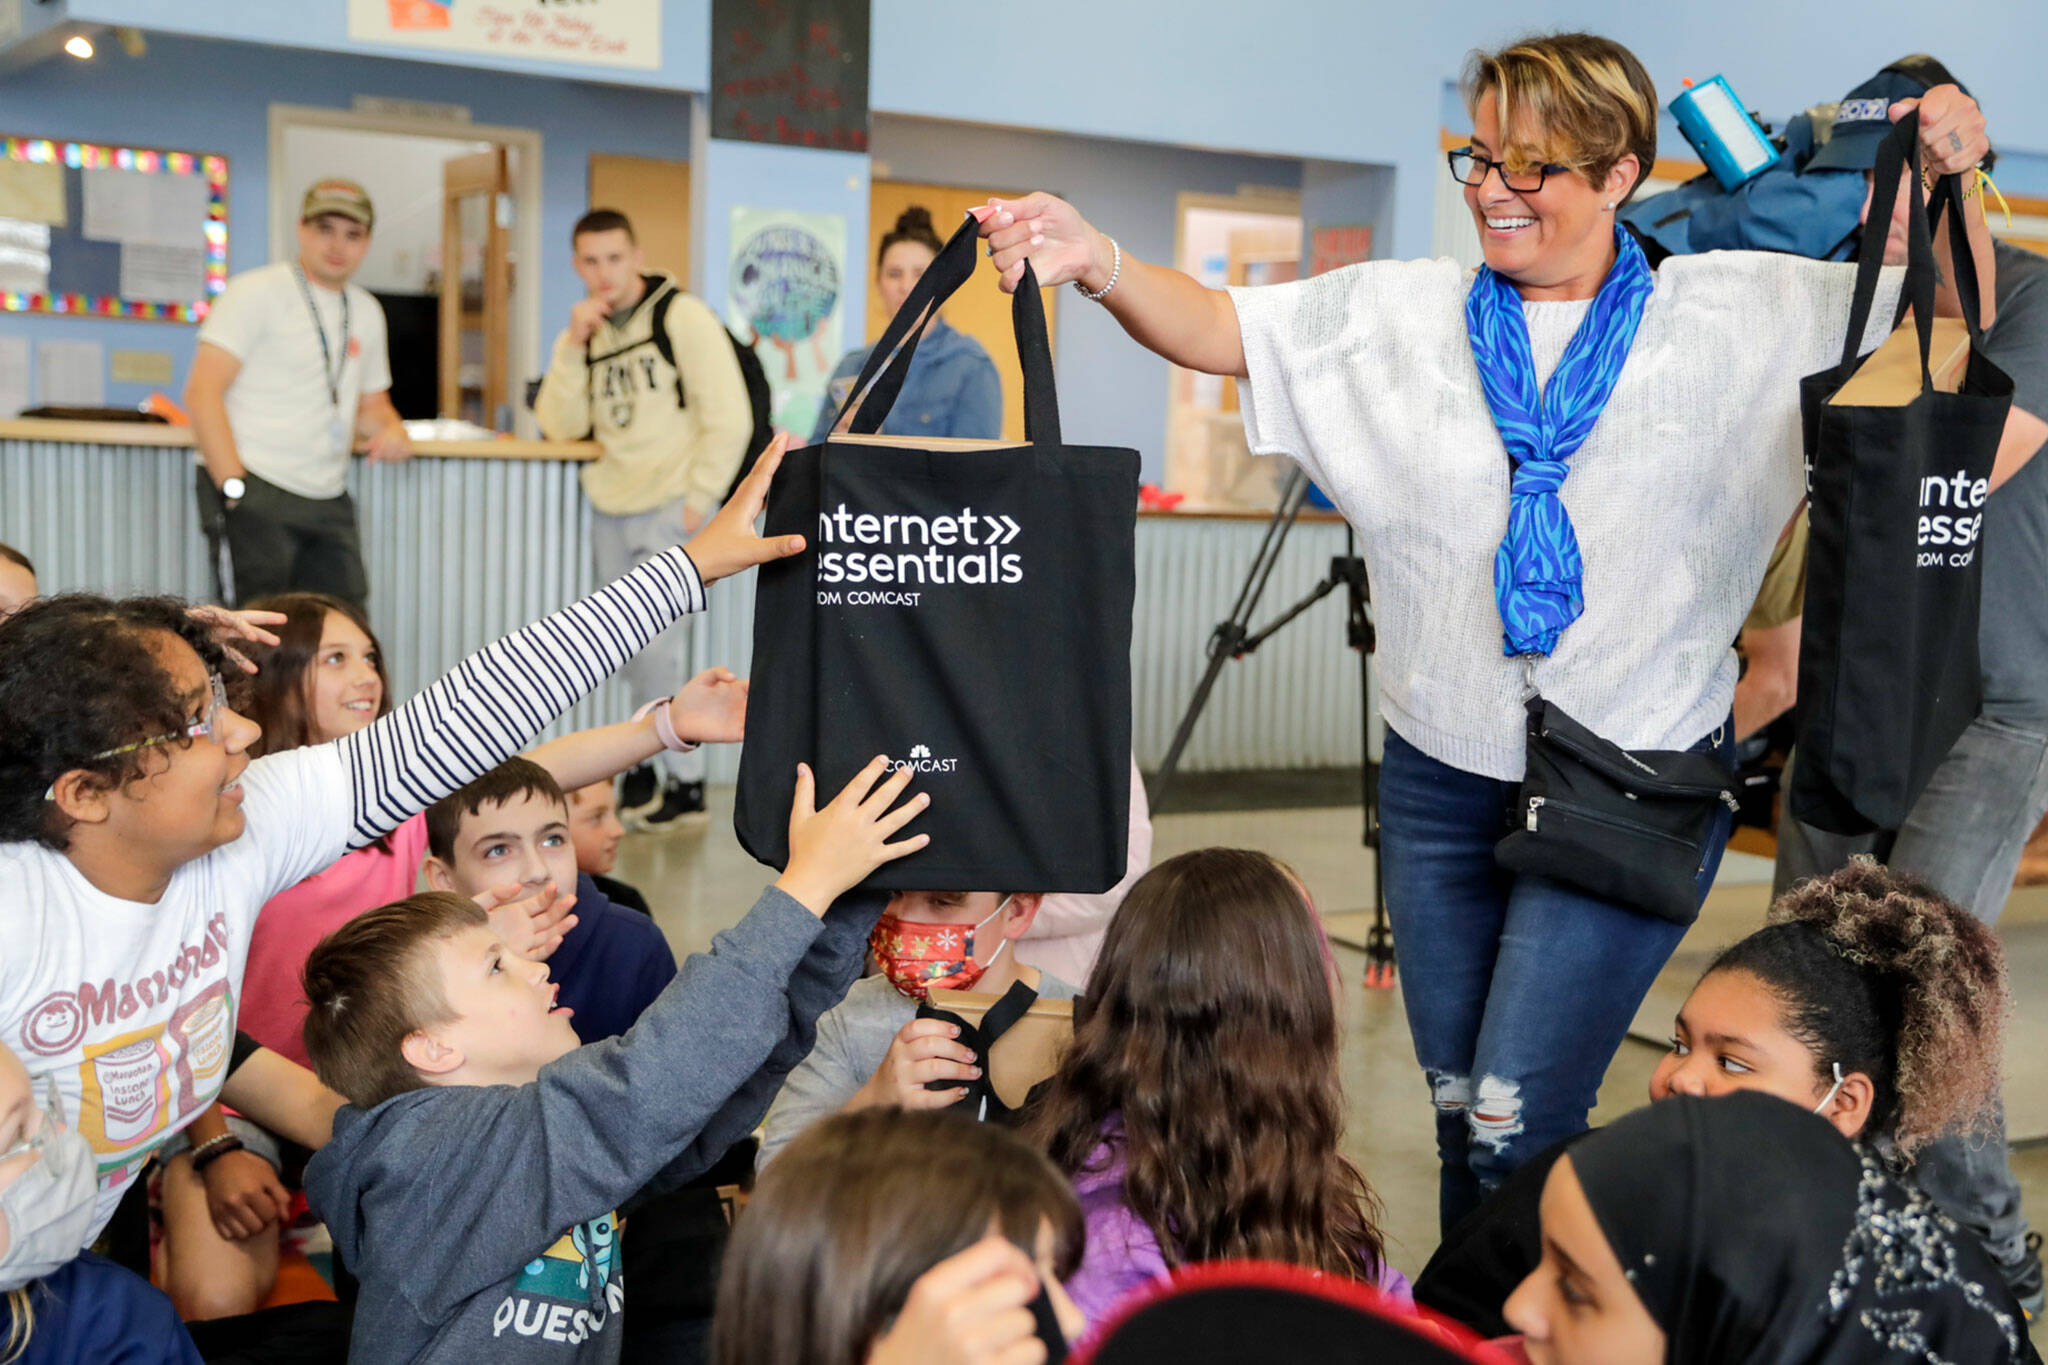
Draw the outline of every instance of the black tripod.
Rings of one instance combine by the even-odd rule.
[[[1208,663],[1147,793],[1152,811],[1162,810],[1188,741],[1227,662],[1251,655],[1268,639],[1339,587],[1346,591],[1346,645],[1358,652],[1360,672],[1363,845],[1374,851],[1373,923],[1366,939],[1366,985],[1386,988],[1394,983],[1395,951],[1386,911],[1380,858],[1379,763],[1371,757],[1370,738],[1369,670],[1376,637],[1369,610],[1369,589],[1363,560],[1355,552],[1355,533],[1346,525],[1346,554],[1332,558],[1329,573],[1304,597],[1255,634],[1250,622],[1311,487],[1305,472],[1293,468],[1229,617],[1215,628],[1208,643]]]

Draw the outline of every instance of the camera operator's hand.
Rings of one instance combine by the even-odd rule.
[[[1920,133],[1924,164],[1930,176],[1961,174],[1979,165],[1990,149],[1984,116],[1976,101],[1953,83],[1930,88],[1922,97],[1895,102],[1887,112],[1894,123],[1917,107],[1920,113]]]

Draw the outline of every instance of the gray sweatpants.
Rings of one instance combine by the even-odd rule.
[[[2007,900],[2027,840],[2048,810],[2048,735],[1982,715],[1965,730],[1917,800],[1904,825],[1896,833],[1846,837],[1825,832],[1781,814],[1773,896],[1801,880],[1832,871],[1858,852],[1874,854],[1891,867],[1917,876],[1985,922],[1995,923]],[[2010,1171],[2002,1110],[1994,1133],[1938,1140],[1915,1163],[1918,1182],[1956,1221],[1977,1232],[1996,1260],[2009,1265],[2023,1256],[2026,1225],[2019,1186]]]
[[[623,575],[635,566],[690,538],[684,527],[684,503],[680,500],[649,511],[625,516],[614,516],[592,509],[592,537],[596,572],[600,585]],[[694,661],[697,613],[683,617],[627,662],[616,674],[627,688],[635,706],[676,693],[700,667]],[[657,759],[667,777],[684,782],[703,781],[706,762],[701,748],[684,753],[664,752]]]

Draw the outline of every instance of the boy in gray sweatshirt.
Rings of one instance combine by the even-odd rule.
[[[512,954],[474,903],[446,892],[419,895],[358,917],[321,942],[305,965],[307,1047],[321,1080],[351,1101],[336,1114],[333,1139],[306,1168],[308,1198],[361,1287],[350,1360],[380,1362],[617,1362],[625,1297],[617,1249],[635,1195],[667,1190],[700,1174],[758,1123],[785,1076],[810,1050],[816,1018],[842,998],[858,972],[883,896],[841,897],[883,863],[924,847],[927,836],[888,840],[927,805],[923,794],[899,804],[909,770],[888,777],[879,757],[820,811],[808,771],[800,768],[787,869],[739,925],[718,935],[709,954],[694,955],[625,1035],[580,1047],[544,965]]]

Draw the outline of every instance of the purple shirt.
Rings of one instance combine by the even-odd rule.
[[[1152,1231],[1125,1201],[1123,1189],[1125,1162],[1120,1145],[1112,1154],[1108,1143],[1096,1151],[1073,1181],[1085,1218],[1086,1246],[1082,1263],[1064,1287],[1093,1328],[1106,1322],[1120,1301],[1132,1292],[1169,1277],[1171,1273]],[[1383,1260],[1372,1282],[1397,1306],[1413,1307],[1412,1289],[1408,1279]]]

